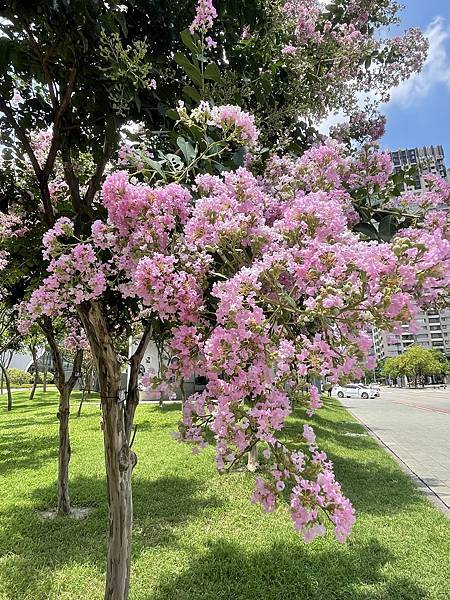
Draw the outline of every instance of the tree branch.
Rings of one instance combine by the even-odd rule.
[[[13,112],[6,102],[4,98],[0,96],[0,110],[4,113],[9,124],[16,134],[18,139],[22,144],[31,162],[37,178],[38,178],[42,172],[41,168],[30,143],[25,133],[16,120]]]
[[[17,137],[22,144],[26,153],[30,160],[39,185],[46,221],[50,227],[54,224],[54,217],[53,208],[51,202],[50,193],[48,187],[48,176],[45,176],[44,172],[40,166],[32,147],[24,131],[15,118],[13,112],[4,99],[5,98],[0,97],[0,109],[4,114],[10,126],[14,131]]]
[[[70,70],[68,83],[65,92],[58,109],[54,117],[53,132],[51,144],[50,148],[43,170],[44,175],[48,178],[52,171],[60,145],[60,138],[62,123],[62,119],[69,106],[71,96],[74,88],[76,77],[76,68],[74,65]]]
[[[125,425],[128,439],[130,439],[131,432],[136,408],[139,402],[139,392],[138,385],[139,367],[152,336],[152,327],[147,325],[144,329],[143,334],[137,347],[130,359],[130,374],[127,393],[127,397],[125,409]]]
[[[76,382],[80,375],[83,359],[83,351],[84,350],[80,349],[76,351],[75,357],[73,362],[72,371],[70,376],[66,384],[66,385],[71,391],[76,383]]]
[[[87,206],[91,205],[97,191],[99,190],[101,181],[107,164],[114,149],[116,138],[116,125],[114,121],[106,124],[106,129],[103,152],[101,159],[99,160],[95,171],[89,182],[88,188],[84,197],[84,202]]]
[[[62,356],[55,339],[55,334],[51,319],[48,317],[44,317],[38,321],[38,323],[44,333],[50,348],[55,369],[57,373],[57,387],[60,393],[66,383]]]
[[[74,210],[78,214],[80,213],[82,204],[79,181],[74,171],[69,148],[63,146],[61,149],[62,158],[63,162],[63,167],[67,184],[69,188],[70,193]]]
[[[34,36],[29,23],[24,20],[22,25],[28,34],[30,45],[34,53],[42,65],[45,80],[46,80],[49,93],[53,108],[56,111],[58,104],[55,90],[48,66],[48,61],[50,57],[57,45],[58,37],[48,52],[43,53],[40,48]]]

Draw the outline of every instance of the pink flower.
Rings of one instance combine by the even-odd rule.
[[[208,35],[205,39],[205,43],[206,42],[208,48],[215,48],[217,47],[217,43],[214,39],[209,36]]]
[[[243,111],[240,107],[231,105],[215,106],[211,112],[210,124],[222,129],[226,132],[233,132],[243,141],[251,145],[256,143],[259,133],[254,123],[254,117],[248,113]]]
[[[292,55],[296,53],[297,52],[297,48],[291,45],[286,45],[281,49],[282,54],[288,55]]]
[[[213,5],[212,0],[198,0],[196,8],[196,14],[194,19],[189,28],[189,29],[192,34],[196,31],[200,31],[205,32],[210,29],[213,25],[213,23],[217,16],[217,11]]]

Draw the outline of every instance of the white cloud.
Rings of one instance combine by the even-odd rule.
[[[344,122],[348,119],[344,111],[341,110],[336,113],[332,113],[327,116],[324,120],[317,124],[317,128],[319,132],[328,136],[330,127],[334,126],[340,123]]]
[[[436,17],[429,25],[424,33],[428,39],[430,44],[427,58],[421,72],[414,75],[409,79],[392,90],[389,105],[396,104],[403,106],[410,106],[427,97],[435,86],[444,84],[450,89],[450,58],[448,54],[447,45],[450,35],[450,30],[442,17]]]

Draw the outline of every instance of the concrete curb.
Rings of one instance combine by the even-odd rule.
[[[404,473],[409,476],[418,488],[434,506],[435,506],[450,520],[450,507],[438,496],[434,490],[430,488],[428,484],[411,469],[406,462],[397,455],[373,430],[349,409],[346,408],[351,414],[364,428],[372,439],[373,439],[384,449],[391,455]]]

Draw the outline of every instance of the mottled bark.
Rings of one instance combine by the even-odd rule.
[[[59,422],[59,442],[58,465],[58,477],[57,488],[58,492],[57,507],[58,514],[63,515],[69,515],[71,510],[69,488],[69,466],[71,454],[69,424],[70,412],[70,396],[78,377],[81,368],[83,357],[82,349],[77,351],[74,360],[70,377],[66,381],[66,376],[64,370],[62,354],[58,346],[50,319],[44,319],[41,324],[41,327],[44,332],[51,351],[55,372],[55,380],[59,393],[59,407],[57,415]]]
[[[70,514],[71,507],[69,489],[69,466],[71,454],[70,438],[69,433],[70,399],[70,393],[66,385],[60,391],[59,409],[57,416],[59,420],[59,442],[58,465],[58,488],[57,511],[59,515],[65,515]]]
[[[79,313],[88,338],[96,365],[99,380],[103,421],[104,447],[109,509],[109,523],[107,569],[105,588],[105,600],[124,600],[128,598],[131,558],[132,514],[133,509],[131,480],[132,470],[136,461],[134,454],[131,450],[126,432],[124,402],[119,402],[120,367],[101,307],[98,302],[89,302],[79,307]]]
[[[133,516],[132,472],[137,460],[135,453],[131,449],[130,440],[135,412],[139,400],[138,381],[139,366],[150,336],[150,331],[146,331],[137,350],[130,360],[130,374],[127,395],[119,399],[121,369],[109,330],[107,322],[100,303],[93,301],[79,306],[78,311],[88,338],[95,363],[100,389],[103,423],[104,445],[109,511],[108,550],[104,600],[128,600],[131,563],[131,551]]]

